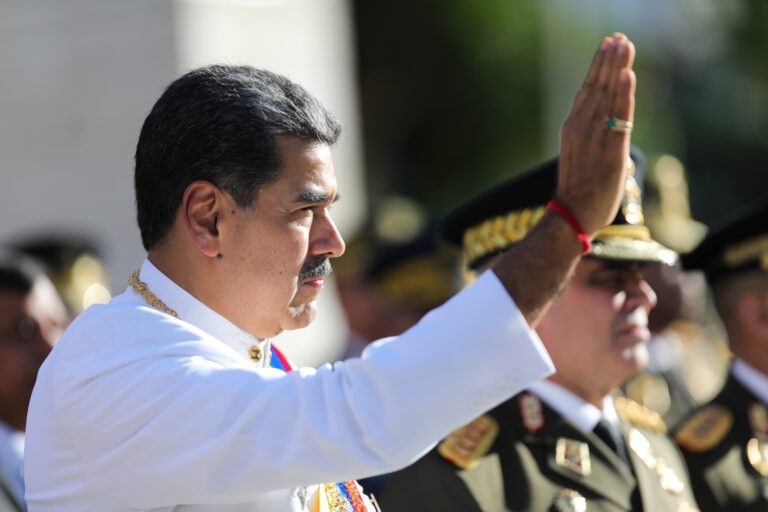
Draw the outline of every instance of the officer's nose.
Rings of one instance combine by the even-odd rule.
[[[629,280],[626,291],[627,295],[627,305],[632,308],[638,307],[643,307],[646,311],[650,311],[657,304],[657,296],[653,289],[650,285],[639,272],[634,272],[633,279]]]

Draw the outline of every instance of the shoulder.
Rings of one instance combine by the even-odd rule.
[[[479,462],[489,451],[499,432],[499,424],[491,415],[485,414],[454,431],[438,445],[437,451],[442,457],[460,469],[471,469],[477,466]]]
[[[667,427],[660,414],[632,400],[622,397],[615,397],[614,404],[618,413],[630,423],[636,426],[642,427],[649,430],[663,434],[667,433]]]
[[[114,298],[109,304],[91,306],[74,320],[54,348],[42,371],[43,375],[58,382],[62,390],[78,387],[82,383],[129,368],[137,363],[144,364],[151,361],[166,362],[192,358],[202,364],[225,364],[235,360],[225,351],[228,347],[193,325],[131,300],[124,294]]]
[[[683,450],[689,453],[701,453],[709,451],[720,444],[731,429],[734,419],[733,413],[725,406],[719,403],[713,402],[698,409],[685,420],[675,432],[674,439]]]

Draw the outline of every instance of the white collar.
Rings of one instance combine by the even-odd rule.
[[[166,276],[146,258],[140,269],[140,280],[144,282],[152,293],[169,307],[177,312],[180,319],[195,326],[216,338],[233,349],[245,359],[249,361],[248,350],[255,345],[259,346],[265,356],[256,364],[262,367],[268,365],[270,357],[270,339],[261,340],[241,329],[221,315],[201,302]],[[128,291],[132,291],[129,285]]]
[[[734,357],[731,371],[735,378],[739,381],[749,390],[759,398],[764,404],[768,405],[768,376],[759,371],[739,358]]]
[[[549,380],[540,380],[529,386],[528,390],[534,393],[543,401],[567,420],[585,432],[592,431],[602,416],[608,421],[618,427],[619,421],[611,396],[603,397],[603,406],[602,410],[587,402],[561,386]]]

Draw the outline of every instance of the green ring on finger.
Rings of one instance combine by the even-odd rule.
[[[634,124],[630,121],[611,117],[606,120],[605,126],[610,131],[626,133],[630,133],[632,130]]]

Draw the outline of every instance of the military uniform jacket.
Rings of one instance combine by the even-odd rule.
[[[726,511],[755,512],[768,510],[768,435],[768,420],[765,405],[730,373],[724,387],[713,401],[697,410],[677,430],[675,438],[681,447],[690,471],[697,499],[702,511]]]
[[[540,511],[603,511],[608,512],[636,510],[659,511],[695,510],[684,464],[673,442],[659,428],[657,423],[642,420],[643,412],[634,415],[634,423],[620,412],[623,434],[633,468],[634,475],[610,447],[592,432],[585,433],[530,393],[524,392],[491,411],[489,415],[498,426],[498,434],[487,452],[475,460],[477,466],[470,470],[458,467],[469,461],[450,462],[436,449],[412,466],[390,476],[379,499],[383,510],[411,511],[428,510],[472,512]]]

